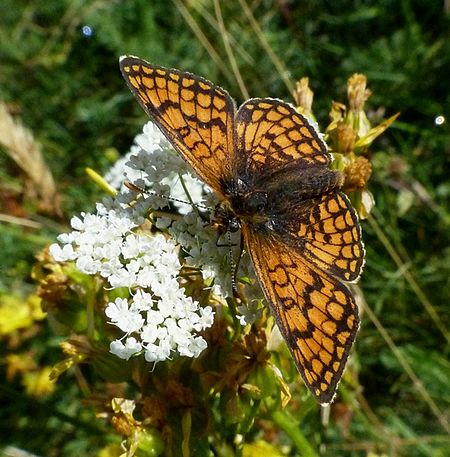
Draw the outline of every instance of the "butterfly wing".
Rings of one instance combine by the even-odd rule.
[[[230,160],[234,151],[234,126],[235,106],[233,100],[226,91],[203,78],[189,73],[157,66],[135,57],[127,56],[120,59],[121,72],[131,90],[145,110],[177,150],[203,180],[221,195],[221,184],[223,180],[229,180],[231,176]]]
[[[305,383],[312,393],[321,404],[331,403],[359,326],[358,309],[352,296],[346,286],[327,274],[273,236],[256,232],[251,226],[243,225],[243,231],[249,253],[261,285],[270,304],[271,309],[280,330],[286,341],[292,356]]]
[[[245,151],[245,153],[237,156],[235,165],[236,173],[254,173],[261,174],[270,173],[295,161],[297,165],[308,166],[314,166],[321,165],[325,168],[331,161],[331,155],[326,151],[326,146],[316,130],[306,118],[297,112],[293,106],[280,100],[266,98],[264,99],[250,99],[241,105],[236,116],[237,144],[239,151]]]
[[[334,192],[322,195],[306,202],[299,202],[293,205],[289,214],[280,216],[284,222],[283,227],[288,233],[283,234],[286,242],[312,262],[319,268],[345,281],[355,281],[360,275],[364,262],[365,251],[361,237],[361,230],[357,215],[346,195],[341,192]]]

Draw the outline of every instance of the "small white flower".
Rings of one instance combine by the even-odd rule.
[[[136,280],[137,285],[143,288],[151,288],[155,281],[156,271],[155,267],[152,265],[145,265],[139,272],[137,275]]]
[[[71,219],[71,225],[74,230],[76,230],[80,231],[84,229],[84,222],[79,217],[75,216]],[[85,213],[81,213],[81,216],[84,216]]]
[[[116,256],[110,258],[106,257],[104,261],[101,264],[98,270],[101,276],[105,278],[108,278],[109,276],[116,275],[119,271],[124,270],[123,265],[120,261]]]
[[[241,314],[237,316],[237,317],[241,325],[253,324],[255,322],[261,317],[262,313],[262,309],[255,300],[253,302],[243,305],[237,306],[237,311]]]
[[[186,346],[180,345],[179,348],[179,352],[181,356],[190,357],[191,359],[194,355],[194,354],[190,348],[189,348],[187,344]]]
[[[207,306],[205,307],[200,309],[200,319],[199,323],[201,326],[201,330],[205,330],[213,325],[214,318],[214,314],[213,310],[211,306]]]
[[[128,337],[125,342],[125,345],[119,340],[112,341],[110,344],[110,352],[115,355],[122,359],[127,360],[132,356],[142,350],[142,344],[133,337]]]
[[[151,343],[155,343],[155,342],[158,337],[158,328],[156,324],[152,322],[151,324],[145,324],[143,328],[141,333],[140,336],[143,342],[147,345]]]
[[[154,325],[156,326],[163,323],[164,321],[164,316],[158,311],[152,309],[147,311],[147,318],[146,320],[148,324]]]
[[[138,310],[141,311],[146,311],[150,312],[154,304],[154,300],[151,294],[146,292],[141,289],[138,289],[133,297],[133,307]]]
[[[114,274],[112,274],[108,277],[108,281],[113,288],[117,288],[126,287],[130,288],[134,286],[137,282],[137,278],[135,273],[128,271],[125,267],[117,270]]]
[[[57,261],[62,262],[66,261],[75,260],[77,256],[71,244],[66,244],[61,248],[60,244],[55,243],[48,248],[51,256]]]
[[[192,357],[197,358],[203,351],[207,346],[207,344],[203,337],[199,336],[194,338],[190,345],[190,349],[193,353]]]
[[[113,302],[109,303],[105,309],[105,312],[106,316],[110,318],[113,322],[117,322],[122,314],[128,311],[128,299],[118,298]]]
[[[169,342],[164,339],[159,345],[151,344],[146,345],[145,350],[145,360],[149,362],[157,362],[166,360],[170,358],[171,348]]]
[[[139,331],[145,322],[143,316],[136,310],[129,308],[128,300],[120,298],[117,298],[115,301],[108,304],[105,310],[105,314],[111,319],[111,323],[118,327],[119,329],[128,334]]]
[[[78,270],[84,273],[89,274],[93,274],[97,273],[101,265],[102,264],[98,261],[94,260],[91,256],[85,255],[82,256],[77,258],[76,262],[76,266]]]
[[[141,246],[140,237],[139,237],[132,233],[127,235],[123,244],[121,252],[125,259],[131,259],[136,258],[140,255],[141,251]]]

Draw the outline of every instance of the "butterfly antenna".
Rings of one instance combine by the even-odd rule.
[[[131,182],[126,180],[123,184],[129,189],[137,193],[141,193],[147,195],[155,196],[167,199],[169,201],[180,203],[187,205],[191,205],[193,207],[198,210],[200,208],[204,209],[210,212],[214,211],[205,205],[199,204],[194,203],[191,198],[185,187],[184,181],[181,181],[183,188],[186,192],[189,201],[187,201],[173,197],[170,197],[166,195],[159,194],[141,187]]]
[[[192,197],[191,197],[184,180],[182,176],[183,175],[178,175],[180,180],[180,182],[187,197],[190,205],[191,205],[198,210],[200,208],[212,212],[213,210],[205,205],[201,204],[197,204],[193,202]]]

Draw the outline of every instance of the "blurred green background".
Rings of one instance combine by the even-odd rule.
[[[60,360],[59,340],[47,321],[25,315],[24,324],[10,330],[4,317],[28,301],[35,288],[31,275],[35,254],[67,228],[67,222],[76,212],[92,210],[102,193],[85,175],[85,166],[104,174],[118,157],[125,153],[147,119],[124,83],[118,68],[118,56],[131,53],[157,64],[192,71],[226,88],[239,103],[249,96],[270,96],[292,101],[291,91],[299,77],[308,76],[315,95],[313,110],[323,130],[327,124],[331,100],[345,101],[346,80],[355,72],[366,73],[373,94],[366,107],[375,120],[401,111],[399,119],[372,147],[373,176],[369,186],[377,201],[372,220],[362,222],[368,258],[360,284],[367,304],[351,362],[358,368],[361,396],[341,399],[340,407],[333,410],[330,426],[320,428],[317,409],[298,420],[317,455],[338,456],[388,455],[397,456],[450,456],[449,421],[450,411],[449,308],[450,250],[449,246],[450,156],[450,2],[409,0],[353,1],[236,0],[215,2],[206,0],[50,1],[2,0],[0,23],[0,101],[9,113],[29,130],[42,149],[43,163],[13,157],[8,124],[0,120],[0,314],[0,364],[0,443],[41,455],[98,455],[99,450],[117,439],[103,422],[94,419],[90,408],[81,404],[82,393],[70,375],[62,379],[52,392],[39,392],[40,379],[26,377]],[[61,206],[41,203],[53,190],[32,176],[35,169],[53,175]],[[17,354],[29,365],[12,362]]]

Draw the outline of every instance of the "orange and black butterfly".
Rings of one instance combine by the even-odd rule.
[[[284,101],[268,98],[247,100],[237,110],[233,100],[226,91],[203,78],[192,74],[151,64],[139,58],[127,56],[120,59],[121,71],[128,85],[142,106],[176,149],[195,171],[219,196],[220,202],[215,212],[215,221],[227,228],[240,227],[259,281],[304,382],[318,401],[324,405],[333,399],[359,325],[358,310],[353,297],[343,282],[358,279],[364,260],[364,252],[358,218],[347,197],[339,190],[342,182],[341,173],[327,169],[332,159],[325,144],[309,121]]]

